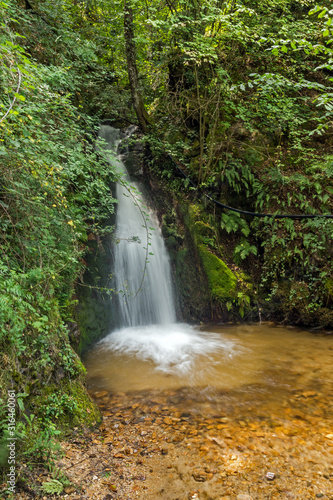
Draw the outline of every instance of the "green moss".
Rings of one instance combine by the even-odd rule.
[[[190,232],[197,250],[208,281],[211,296],[214,301],[225,302],[235,299],[238,280],[234,274],[223,261],[223,260],[210,252],[205,242],[205,236],[213,231],[210,225],[202,219],[203,215],[199,206],[193,204],[183,208],[182,212],[184,216],[185,222]]]
[[[68,430],[68,427],[79,426],[84,425],[90,427],[95,425],[101,421],[101,416],[98,408],[90,398],[81,379],[71,380],[66,379],[57,384],[51,384],[44,387],[43,394],[39,396],[35,396],[31,408],[38,418],[42,425],[47,426],[49,421],[56,425],[57,429],[61,431]]]
[[[208,280],[212,297],[215,300],[225,302],[231,299],[235,298],[235,292],[237,284],[237,279],[235,276],[225,263],[219,258],[207,250],[204,245],[200,244],[198,247],[199,254]]]
[[[196,221],[195,224],[195,229],[197,234],[201,236],[210,236],[214,231],[212,227],[208,224],[202,221]]]
[[[76,409],[72,416],[72,425],[78,425],[93,426],[101,421],[101,415],[99,410],[95,403],[91,399],[88,393],[84,384],[81,380],[76,380],[74,381],[67,381],[63,384],[63,388],[64,392],[69,394],[72,397],[76,404]]]
[[[329,278],[326,282],[325,284],[325,288],[327,292],[327,293],[331,300],[333,299],[333,279]]]

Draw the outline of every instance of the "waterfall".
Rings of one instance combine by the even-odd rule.
[[[122,360],[133,357],[153,364],[156,370],[168,375],[173,374],[179,376],[190,375],[198,380],[206,371],[212,369],[217,362],[214,357],[218,354],[228,358],[232,355],[233,343],[212,332],[205,332],[186,324],[176,323],[175,307],[173,298],[169,260],[159,226],[153,212],[146,208],[144,198],[138,191],[138,185],[130,180],[125,166],[117,152],[119,143],[127,135],[118,130],[106,125],[101,125],[99,135],[105,142],[98,147],[104,150],[108,160],[117,170],[122,181],[118,182],[116,190],[117,205],[114,253],[114,273],[117,296],[117,306],[118,328],[101,340],[95,349],[101,349],[99,356],[103,356],[103,352],[111,352]],[[195,362],[199,359],[206,360],[203,368],[199,369]],[[99,369],[104,373],[103,363]]]
[[[115,236],[114,267],[115,284],[119,309],[119,327],[130,327],[148,325],[165,325],[174,323],[176,319],[172,288],[169,258],[165,246],[158,223],[152,211],[147,208],[143,195],[139,193],[139,186],[134,182],[130,182],[129,176],[124,164],[117,155],[117,149],[122,135],[120,131],[107,125],[101,125],[99,136],[105,140],[105,149],[110,152],[107,157],[122,175],[122,182],[117,182],[116,193],[117,203]]]

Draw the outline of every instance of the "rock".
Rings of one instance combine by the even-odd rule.
[[[203,472],[194,472],[192,475],[195,481],[200,482],[205,482],[207,479],[207,474]]]
[[[318,394],[314,391],[306,391],[302,393],[301,396],[306,397],[304,398],[313,397],[317,395]]]
[[[75,492],[75,488],[73,487],[65,487],[64,491],[65,491],[66,494],[70,494]]]
[[[99,392],[95,392],[94,395],[95,398],[98,399],[108,396],[110,394],[106,391],[97,391]]]
[[[237,500],[253,500],[252,497],[246,494],[241,494],[237,495]]]
[[[275,474],[272,472],[267,472],[265,478],[266,476],[266,479],[271,481],[275,479]]]
[[[316,496],[317,498],[321,498],[325,496],[324,495],[323,493],[317,493]]]

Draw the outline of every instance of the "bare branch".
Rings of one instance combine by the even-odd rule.
[[[15,95],[13,100],[4,116],[0,119],[0,123],[5,120],[8,115],[12,109],[15,103],[17,98],[16,95]],[[19,91],[20,90],[21,82],[21,73],[19,69],[18,70],[19,80],[16,92],[17,95]]]

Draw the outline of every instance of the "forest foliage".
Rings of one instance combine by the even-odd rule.
[[[76,299],[74,286],[84,271],[84,257],[88,235],[100,235],[112,229],[105,224],[113,212],[114,200],[110,188],[114,173],[99,151],[95,151],[96,133],[96,121],[87,114],[76,95],[81,91],[85,66],[93,59],[98,59],[90,43],[81,42],[67,29],[64,16],[60,29],[50,12],[30,13],[20,3],[0,1],[1,20],[0,31],[0,247],[0,369],[1,402],[0,465],[5,465],[8,452],[5,415],[7,388],[14,388],[17,395],[17,436],[21,442],[19,454],[25,458],[25,463],[45,461],[52,463],[53,440],[65,423],[96,422],[96,411],[85,392],[83,385],[84,366],[70,344],[68,322],[75,320]],[[77,64],[71,69],[73,59]]]
[[[319,5],[309,0],[210,0],[145,0],[54,0],[1,0],[0,5],[0,249],[0,344],[1,388],[13,383],[21,397],[19,411],[23,429],[47,428],[52,420],[84,415],[68,386],[47,394],[47,387],[61,380],[79,381],[84,369],[71,346],[67,322],[73,318],[76,302],[75,283],[84,271],[83,259],[89,234],[100,235],[112,229],[105,225],[115,205],[109,186],[115,175],[94,147],[97,122],[106,117],[118,123],[136,122],[128,66],[133,65],[137,75],[135,84],[148,124],[144,138],[152,153],[149,175],[158,177],[172,194],[196,202],[198,215],[211,233],[203,237],[205,251],[222,258],[230,266],[240,266],[252,276],[251,292],[239,291],[234,305],[245,315],[252,308],[263,310],[267,317],[309,325],[333,325],[332,219],[317,218],[306,220],[255,218],[213,209],[199,193],[206,193],[225,204],[248,211],[272,214],[331,214],[333,210],[333,165],[332,142],[333,108],[333,14],[328,1]],[[199,189],[195,195],[187,180],[179,177],[165,155],[170,154]],[[132,34],[130,59],[124,24],[127,11]],[[46,432],[42,450],[50,436]]]

